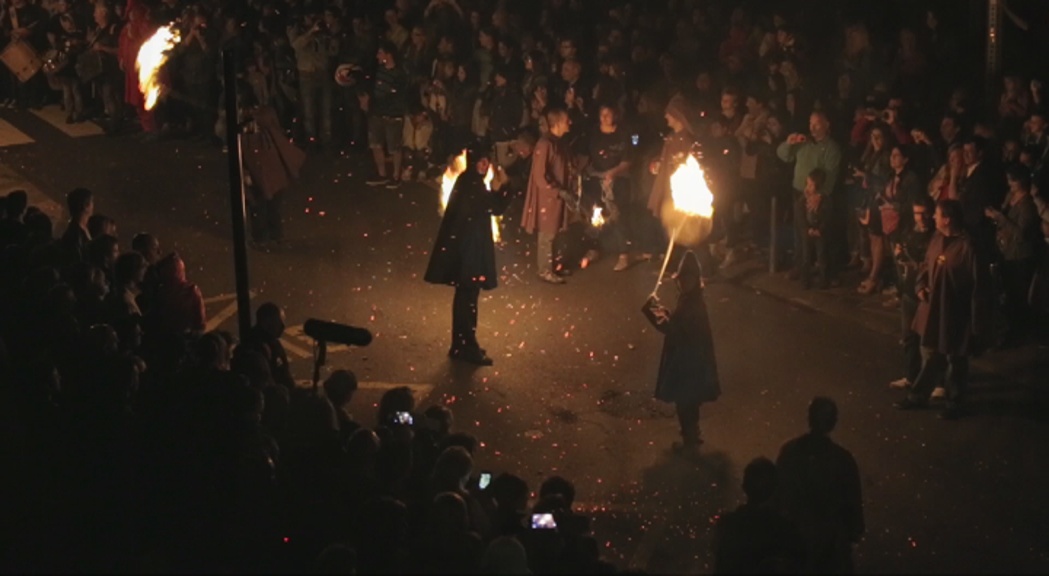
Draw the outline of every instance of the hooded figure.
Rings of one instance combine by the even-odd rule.
[[[271,199],[288,188],[293,180],[297,179],[306,157],[305,153],[290,142],[284,133],[275,110],[267,105],[256,109],[251,113],[256,129],[252,132],[244,135],[242,141],[245,166],[255,186],[264,198]]]
[[[251,113],[255,129],[243,135],[242,140],[244,166],[251,183],[251,211],[252,235],[255,242],[280,241],[282,236],[282,219],[280,213],[280,200],[282,194],[298,176],[306,158],[305,153],[288,140],[284,134],[276,112],[272,107],[265,106],[254,109]]]
[[[664,204],[672,200],[670,182],[670,178],[677,166],[684,162],[686,155],[692,151],[696,143],[695,133],[690,118],[690,107],[683,96],[677,95],[671,99],[666,108],[665,117],[673,132],[664,139],[664,144],[658,162],[658,167],[649,197],[647,207],[654,216],[661,217]]]
[[[712,334],[703,295],[702,270],[696,255],[691,251],[686,251],[674,277],[680,292],[677,306],[672,312],[662,306],[656,298],[650,299],[642,310],[648,320],[665,336],[655,393],[656,399],[675,404],[681,428],[683,444],[675,444],[675,450],[698,448],[701,443],[699,431],[699,408],[702,403],[716,400],[721,395]]]
[[[511,198],[505,185],[506,177],[501,168],[493,168],[495,174],[490,191],[483,181],[491,165],[488,146],[478,142],[467,151],[467,168],[458,178],[450,195],[424,278],[429,283],[454,286],[452,341],[449,357],[481,365],[491,365],[491,361],[476,341],[477,305],[480,290],[490,290],[497,287],[497,273],[491,217],[504,212]]]

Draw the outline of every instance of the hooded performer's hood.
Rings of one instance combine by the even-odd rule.
[[[691,108],[686,99],[680,93],[671,98],[666,107],[665,113],[671,116],[682,123],[686,131],[694,135],[696,134],[690,118],[690,112]]]
[[[680,284],[684,286],[700,285],[702,277],[702,268],[697,256],[693,251],[689,250],[683,256],[679,264],[678,269],[674,277],[679,280]]]

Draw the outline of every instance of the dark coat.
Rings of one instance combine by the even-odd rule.
[[[305,160],[305,153],[288,140],[284,135],[275,111],[270,107],[263,107],[253,113],[256,130],[243,136],[243,156],[245,167],[259,192],[267,199],[271,199],[290,186],[291,182],[298,177]]]
[[[966,234],[948,237],[936,232],[927,250],[923,267],[916,281],[916,293],[928,289],[928,299],[919,303],[911,329],[920,336],[920,345],[948,355],[966,356],[980,351],[982,337],[986,337],[989,311],[988,290],[989,279],[974,243]]]
[[[801,530],[808,546],[806,573],[852,573],[851,543],[858,542],[865,531],[861,482],[857,464],[851,453],[827,437],[810,433],[791,440],[782,447],[776,462],[778,477],[778,496],[781,509],[785,516]]]
[[[451,194],[438,233],[424,278],[429,283],[457,286],[474,284],[487,291],[497,287],[497,270],[495,260],[495,248],[492,232],[491,216],[503,214],[510,199],[507,187],[491,192],[486,189],[482,175],[477,173],[472,165],[458,179]]]
[[[660,323],[648,305],[643,308],[643,312],[656,329],[665,335],[655,394],[655,398],[662,401],[682,404],[710,402],[719,398],[721,392],[710,325],[701,287],[681,294],[676,308],[670,315],[668,321]]]

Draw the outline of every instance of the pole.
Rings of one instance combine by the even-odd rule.
[[[777,207],[777,199],[774,194],[771,200],[770,223],[769,256],[769,274],[775,274],[777,267]]]
[[[227,153],[229,178],[229,187],[233,244],[238,326],[240,337],[244,338],[252,328],[251,317],[246,237],[245,202],[242,174],[242,158],[239,119],[237,100],[236,65],[236,54],[234,49],[225,49],[222,54],[225,101]]]
[[[658,297],[658,291],[661,285],[675,245],[676,236],[683,227],[687,217],[686,216],[674,230],[670,236],[668,246],[657,282],[650,296],[651,297]]]
[[[987,6],[987,25],[985,33],[986,46],[985,51],[985,76],[984,97],[989,101],[995,93],[997,80],[1001,67],[1001,35],[1002,25],[1001,0],[989,0]]]

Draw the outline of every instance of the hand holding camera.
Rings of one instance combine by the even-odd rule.
[[[803,134],[799,133],[794,133],[789,135],[787,139],[787,143],[791,145],[803,144],[807,141],[807,137]]]

